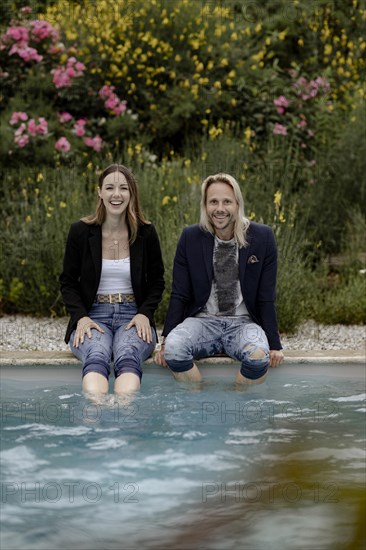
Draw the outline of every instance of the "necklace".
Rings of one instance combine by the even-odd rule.
[[[129,242],[128,237],[127,235],[127,239],[123,236],[122,235],[120,239],[118,239],[114,237],[110,234],[103,233],[103,238],[107,241],[112,241],[113,245],[111,248],[113,248],[113,246],[117,246],[122,249],[124,250],[128,250],[129,248]]]

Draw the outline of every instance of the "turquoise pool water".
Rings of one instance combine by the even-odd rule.
[[[201,366],[205,383],[195,388],[177,384],[168,372],[154,366],[146,366],[141,391],[131,402],[94,404],[81,395],[79,370],[74,367],[1,367],[2,427],[1,463],[1,546],[4,550],[63,549],[119,550],[124,549],[248,549],[252,550],[357,548],[360,538],[357,519],[365,480],[365,375],[363,366],[342,365],[326,366],[290,365],[271,371],[265,384],[238,391],[233,383],[236,366]]]

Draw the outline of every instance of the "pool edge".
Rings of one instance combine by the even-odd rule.
[[[285,350],[285,360],[284,365],[297,363],[304,364],[328,364],[332,363],[337,364],[343,363],[366,364],[366,354],[361,350]],[[0,354],[0,369],[2,366],[33,365],[51,365],[55,366],[74,365],[78,365],[79,361],[68,351],[56,351],[52,352],[32,351],[2,351]],[[238,362],[226,357],[210,357],[198,362],[202,364],[234,364]],[[149,358],[144,364],[154,364],[153,358]]]

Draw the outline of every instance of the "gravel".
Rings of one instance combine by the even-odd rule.
[[[0,318],[0,351],[65,351],[70,349],[64,342],[64,337],[68,320],[66,317],[54,319],[50,318],[39,318],[17,315],[11,315]],[[282,335],[282,345],[285,350],[349,350],[365,352],[366,342],[366,326],[352,325],[329,325],[319,324],[312,321],[306,321],[297,331],[294,335]]]

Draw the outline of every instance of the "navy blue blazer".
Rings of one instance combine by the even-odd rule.
[[[241,289],[244,301],[251,318],[265,330],[271,351],[282,349],[278,328],[275,304],[276,293],[277,251],[274,235],[272,229],[265,225],[251,222],[246,235],[250,246],[239,248],[239,273]],[[199,225],[192,225],[184,229],[179,240],[174,261],[172,291],[164,328],[162,333],[164,337],[187,317],[195,316],[205,305],[210,295],[213,278],[213,261],[214,239],[212,234],[201,229]]]
[[[71,225],[66,244],[63,266],[63,271],[59,278],[63,300],[70,315],[70,319],[65,336],[65,342],[68,343],[71,334],[79,319],[88,315],[96,296],[100,281],[102,265],[102,235],[101,226],[78,221]],[[131,280],[138,312],[147,316],[154,329],[154,313],[161,299],[164,288],[164,269],[159,240],[153,224],[146,224],[139,227],[137,236],[134,242],[130,247],[130,258]]]

